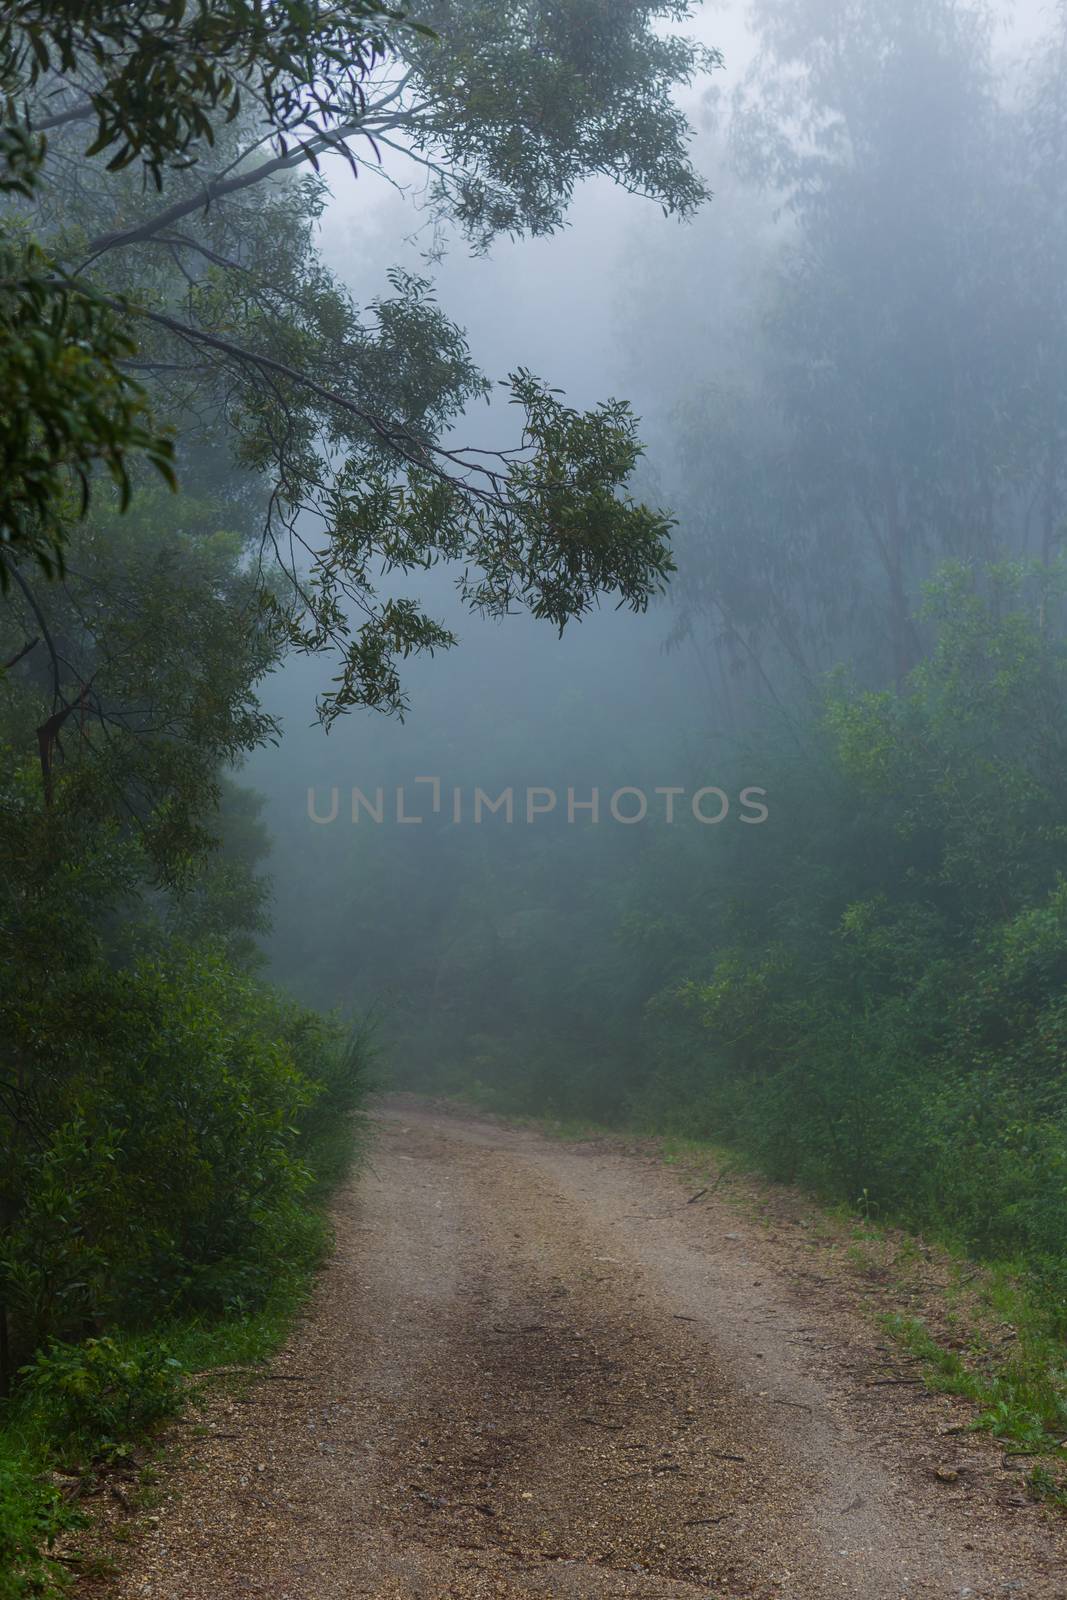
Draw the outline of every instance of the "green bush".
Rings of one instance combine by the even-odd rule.
[[[46,1420],[51,1434],[78,1460],[108,1460],[127,1450],[128,1444],[180,1410],[183,1399],[180,1364],[154,1341],[137,1346],[104,1337],[92,1338],[77,1346],[50,1341],[23,1371],[28,1401],[38,1417]]]
[[[351,1158],[372,1053],[369,1038],[301,1010],[235,968],[219,949],[202,946],[143,956],[126,966],[90,959],[28,985],[9,972],[0,976],[0,1007],[24,1099],[0,1105],[4,1163],[0,1183],[0,1300],[21,1369],[0,1417],[0,1600],[47,1593],[61,1571],[49,1554],[50,1542],[72,1519],[47,1479],[55,1463],[84,1472],[104,1468],[182,1405],[182,1363],[256,1359],[276,1338],[322,1252],[326,1231],[320,1200]],[[13,1444],[24,1433],[31,1444],[20,1454]]]
[[[7,1227],[0,1234],[0,1292],[8,1308],[14,1346],[27,1357],[48,1338],[75,1341],[113,1326],[134,1327],[177,1314],[243,1312],[262,1304],[279,1259],[299,1231],[302,1199],[312,1184],[330,1180],[352,1152],[355,1109],[364,1093],[369,1046],[362,1036],[347,1042],[338,1027],[282,1001],[209,950],[143,960],[126,969],[93,966],[76,985],[69,979],[46,1038],[37,1033],[38,1006],[8,1003],[5,1018],[14,1050],[32,1065],[40,1108],[31,1129],[11,1128],[7,1153],[10,1190]]]

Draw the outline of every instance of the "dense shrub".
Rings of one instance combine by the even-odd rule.
[[[159,1343],[146,1343],[140,1348],[123,1347],[110,1337],[89,1339],[77,1346],[53,1341],[38,1351],[24,1373],[27,1396],[38,1415],[47,1418],[51,1432],[74,1457],[106,1459],[124,1451],[130,1442],[182,1407],[181,1365]]]
[[[143,955],[127,965],[97,958],[8,978],[0,993],[14,1091],[0,1102],[4,1209],[0,1245],[0,1295],[7,1327],[9,1399],[0,1406],[0,1600],[49,1593],[62,1572],[49,1548],[74,1521],[74,1513],[49,1484],[52,1466],[93,1473],[126,1453],[131,1443],[182,1406],[190,1355],[227,1360],[227,1340],[260,1355],[320,1254],[325,1231],[318,1199],[351,1157],[371,1053],[366,1035],[348,1036],[333,1023],[291,1005],[233,965],[217,947],[202,945]]]
[[[15,1350],[24,1357],[48,1338],[78,1339],[112,1325],[130,1327],[181,1311],[223,1312],[260,1304],[312,1173],[308,1154],[328,1130],[350,1148],[364,1047],[346,1043],[328,1023],[291,1007],[208,949],[142,959],[124,970],[97,963],[65,983],[47,1035],[36,1027],[37,1009],[20,991],[6,997],[4,1029],[33,1089],[33,1114],[0,1125],[7,1130],[8,1221],[0,1242],[0,1278]]]

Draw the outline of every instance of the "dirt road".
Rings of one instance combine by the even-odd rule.
[[[676,1176],[646,1157],[605,1145],[570,1145],[409,1104],[383,1108],[371,1167],[339,1206],[337,1250],[308,1316],[268,1378],[252,1384],[246,1402],[218,1399],[173,1477],[157,1522],[131,1550],[127,1577],[107,1591],[128,1600],[223,1600],[257,1594],[280,1600],[444,1600],[448,1597],[747,1597],[753,1600],[894,1600],[904,1596],[1067,1597],[1063,1520],[1029,1502],[995,1448],[947,1429],[966,1414],[900,1376],[895,1356],[789,1237],[756,1225],[712,1194],[693,1204]]]

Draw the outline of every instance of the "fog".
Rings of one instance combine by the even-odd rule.
[[[638,490],[675,514],[677,573],[669,593],[640,617],[604,604],[563,634],[521,616],[491,622],[463,610],[447,566],[400,583],[459,635],[456,649],[403,663],[409,710],[402,722],[358,709],[324,732],[313,716],[323,661],[291,659],[266,696],[284,720],[284,740],[251,760],[245,776],[264,796],[273,845],[274,929],[268,943],[272,976],[317,1006],[378,1010],[400,1081],[433,1069],[440,1038],[454,1072],[513,1001],[486,972],[486,948],[456,928],[468,917],[490,917],[493,940],[521,943],[521,963],[579,975],[617,939],[621,877],[655,870],[665,825],[661,802],[633,829],[581,813],[562,840],[567,796],[608,798],[620,786],[719,786],[733,794],[768,781],[761,740],[798,737],[796,727],[825,673],[844,662],[872,687],[894,679],[893,643],[865,611],[884,612],[884,584],[869,550],[837,551],[841,510],[813,509],[829,520],[807,545],[785,529],[791,499],[819,493],[786,470],[763,481],[764,502],[731,527],[745,481],[721,484],[721,472],[749,453],[754,475],[777,472],[790,447],[810,456],[818,441],[781,438],[783,395],[805,356],[775,330],[775,306],[798,228],[819,239],[816,206],[807,219],[772,173],[773,119],[801,152],[812,149],[802,107],[787,108],[781,86],[796,82],[796,62],[773,60],[772,20],[788,7],[702,7],[699,37],[722,51],[725,65],[681,93],[697,163],[715,198],[687,224],[600,178],[579,185],[563,229],[547,239],[501,240],[479,257],[453,231],[439,260],[420,198],[420,175],[397,154],[387,165],[402,190],[334,166],[332,198],[320,228],[324,256],[362,304],[375,299],[392,264],[431,276],[441,305],[466,331],[477,365],[495,381],[525,366],[584,408],[612,395],[633,401],[647,448]],[[967,334],[972,288],[992,315],[1003,280],[958,290],[936,253],[945,246],[959,263],[985,247],[982,208],[1001,209],[1025,180],[981,165],[1007,154],[981,129],[958,157],[980,187],[968,212],[930,189],[956,180],[937,143],[961,139],[986,92],[982,72],[995,72],[998,103],[1012,107],[1037,43],[1054,19],[1043,5],[998,6],[990,18],[987,67],[972,63],[974,85],[952,85],[954,42],[937,31],[978,15],[974,7],[897,5],[887,32],[916,75],[890,112],[904,123],[911,91],[918,136],[899,149],[886,208],[903,207],[902,255],[887,276],[885,217],[873,198],[867,289],[846,286],[847,313],[879,317],[882,280],[902,344],[898,372],[878,368],[893,340],[864,354],[872,431],[897,409],[903,382],[921,412],[936,376],[908,346],[943,315],[954,338],[936,356],[959,363],[953,383],[974,369]],[[995,530],[964,525],[973,508],[955,506],[940,549],[923,531],[907,558],[908,606],[943,557],[1020,553],[1019,505],[1004,503]],[[494,795],[508,786],[550,786],[559,797],[555,816],[483,836],[469,814],[477,786]],[[508,406],[472,407],[452,435],[467,444],[507,445],[514,433]],[[815,3],[792,10],[821,19],[863,61],[865,16]],[[609,1033],[595,1038],[603,994],[583,1000],[584,1049],[610,1053]],[[380,786],[388,797],[383,823],[348,811],[354,787],[373,800]],[[828,561],[824,615],[798,572]],[[769,614],[787,592],[797,596],[792,643]],[[707,838],[701,871],[712,894],[724,837]],[[437,777],[446,796],[437,813],[428,810],[418,777]],[[418,825],[396,824],[394,794],[401,784],[408,813],[428,813]],[[893,151],[865,151],[872,191]],[[309,803],[325,816],[336,789],[341,810],[329,826],[309,819]],[[849,374],[831,405],[863,403]],[[730,553],[708,559],[709,517]],[[457,823],[449,811],[458,788],[468,812]],[[849,470],[830,456],[814,476]],[[941,108],[930,96],[958,92],[962,98]],[[979,382],[1017,381],[989,368]],[[778,594],[761,613],[760,584]],[[754,159],[745,128],[766,146]],[[864,271],[843,257],[832,270]]]

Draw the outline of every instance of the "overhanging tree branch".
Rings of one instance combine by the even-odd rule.
[[[360,131],[360,123],[354,123],[301,144],[299,148],[276,156],[246,172],[239,172],[228,178],[209,181],[199,191],[178,201],[139,223],[101,235],[90,242],[79,270],[84,271],[91,264],[110,251],[148,239],[193,213],[206,211],[214,203],[284,172],[309,162],[315,165],[320,155],[337,152],[352,161],[351,153],[345,148],[345,141]]]
[[[413,433],[402,425],[387,421],[336,390],[330,389],[297,368],[162,312],[127,304],[125,309],[191,343],[216,351],[239,365],[285,379],[319,402],[355,417],[395,455],[409,465],[431,472],[462,489],[465,493],[501,511],[508,509],[508,501],[502,490],[505,476],[480,463],[469,460],[466,450],[451,450]],[[440,463],[449,462],[461,472],[482,475],[486,483],[461,481]],[[504,461],[514,452],[486,452]]]

